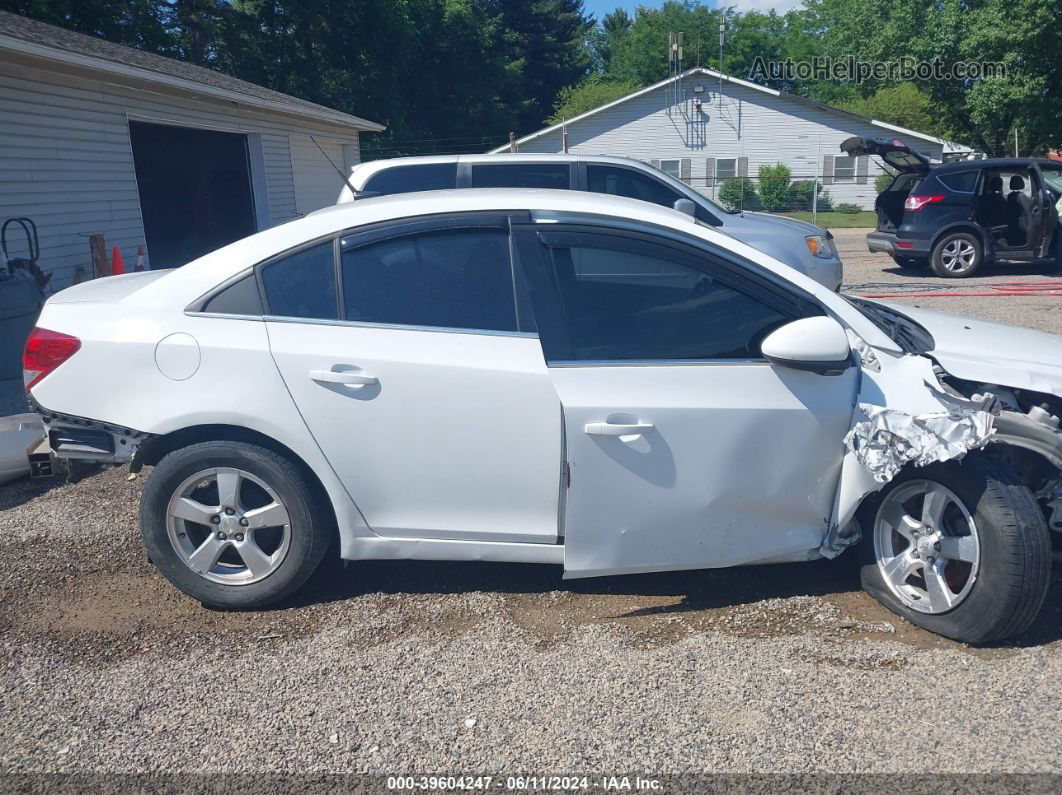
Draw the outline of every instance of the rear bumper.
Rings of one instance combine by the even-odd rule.
[[[129,463],[138,451],[141,444],[150,435],[127,428],[80,417],[61,414],[49,410],[41,406],[29,394],[28,399],[33,410],[42,417],[50,449],[57,458],[71,460],[93,461],[105,463]]]
[[[898,240],[896,233],[875,231],[867,234],[867,242],[868,250],[872,252],[884,253],[896,256],[919,257],[928,257],[929,253],[928,244],[923,241]]]

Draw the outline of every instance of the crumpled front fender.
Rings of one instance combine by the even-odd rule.
[[[917,466],[958,458],[987,444],[995,430],[995,416],[987,409],[992,397],[986,401],[968,400],[949,394],[938,380],[932,360],[918,355],[893,355],[877,352],[871,355],[861,349],[863,361],[862,377],[851,429],[844,441],[846,450],[836,493],[832,520],[819,552],[830,559],[860,539],[860,528],[854,518],[858,507],[867,496],[879,490],[909,464]]]

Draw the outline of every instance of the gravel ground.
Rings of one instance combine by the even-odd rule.
[[[1062,608],[1057,568],[1047,605],[1030,633],[1010,644],[977,650],[923,632],[895,617],[861,592],[849,561],[569,581],[553,566],[384,562],[330,566],[297,599],[266,612],[223,613],[207,610],[172,589],[147,562],[135,528],[141,482],[114,468],[72,485],[40,480],[0,486],[0,767],[3,771],[500,773],[747,772],[1062,772]],[[948,307],[991,318],[1006,305],[1009,319],[1060,332],[1056,299],[935,299]],[[848,255],[850,281],[900,283],[914,277],[888,271],[892,261]],[[861,241],[838,234],[845,252]]]
[[[977,277],[959,280],[938,278],[928,269],[903,269],[885,255],[870,253],[865,244],[866,229],[838,229],[833,231],[844,266],[844,285],[842,292],[860,295],[889,295],[888,299],[936,310],[968,315],[998,322],[1026,326],[1062,335],[1062,295],[1048,296],[969,296],[963,294],[999,292],[1006,285],[1013,284],[1019,291],[1041,287],[1062,292],[1062,273],[1053,273],[1049,267],[1005,264],[986,266]],[[905,292],[939,292],[939,297],[903,298]]]

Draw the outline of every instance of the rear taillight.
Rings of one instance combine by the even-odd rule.
[[[906,199],[904,204],[905,210],[911,210],[915,211],[919,210],[928,204],[940,202],[944,200],[946,196],[940,195],[909,195]]]
[[[42,328],[35,327],[28,338],[23,352],[23,372],[25,387],[27,392],[80,349],[81,341],[76,337]]]

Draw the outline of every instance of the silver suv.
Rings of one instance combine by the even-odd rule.
[[[460,188],[543,188],[576,190],[619,195],[673,208],[724,232],[798,270],[836,292],[842,281],[842,266],[831,233],[816,226],[783,216],[726,210],[686,184],[641,161],[621,157],[550,154],[493,154],[414,157],[370,161],[354,167],[337,203],[341,203],[365,196]]]

